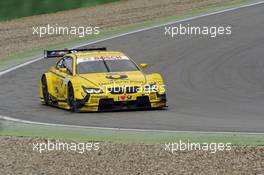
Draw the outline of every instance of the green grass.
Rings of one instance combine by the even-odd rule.
[[[96,129],[76,128],[36,125],[27,124],[0,120],[0,136],[16,136],[37,137],[53,139],[75,140],[78,141],[98,141],[102,142],[123,143],[132,143],[155,144],[160,144],[176,142],[182,141],[187,142],[202,143],[206,142],[207,143],[230,143],[234,145],[264,145],[264,134],[223,134],[210,133],[206,134],[196,133],[176,133],[170,132],[136,131],[113,130],[101,129],[103,130]]]
[[[57,0],[59,1],[53,0],[1,0],[0,3],[0,21],[9,20],[22,17],[35,15],[49,13],[60,11],[77,8],[84,7],[92,6],[100,4],[112,2],[116,1],[118,0],[62,0]]]

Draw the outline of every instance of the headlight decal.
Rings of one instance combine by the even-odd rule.
[[[85,92],[88,94],[100,94],[104,92],[99,88],[87,88],[83,86],[84,93]]]

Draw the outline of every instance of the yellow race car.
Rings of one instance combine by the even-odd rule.
[[[40,96],[41,102],[47,105],[55,106],[75,112],[90,111],[106,111],[130,109],[161,108],[166,107],[166,99],[165,86],[161,75],[156,73],[150,74],[145,74],[142,70],[147,68],[147,64],[141,64],[137,65],[133,60],[123,53],[114,51],[107,51],[106,48],[90,48],[92,49],[56,50],[44,51],[45,58],[60,58],[56,65],[51,67],[50,70],[42,75],[40,83]]]

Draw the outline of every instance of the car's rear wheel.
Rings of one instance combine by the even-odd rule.
[[[42,79],[42,90],[44,102],[46,105],[49,105],[50,101],[50,96],[49,95],[47,81],[46,76],[43,76]]]
[[[73,87],[71,83],[69,83],[68,86],[68,96],[67,101],[71,111],[74,112],[79,112],[79,110],[78,110],[76,101],[74,99],[74,91]]]

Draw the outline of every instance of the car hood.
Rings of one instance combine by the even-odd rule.
[[[96,86],[100,86],[113,85],[117,86],[130,85],[140,86],[145,84],[146,82],[145,74],[140,71],[131,71],[129,72],[125,72],[111,73],[109,72],[105,73],[101,73],[83,74],[78,75],[83,79],[95,85]]]

